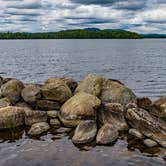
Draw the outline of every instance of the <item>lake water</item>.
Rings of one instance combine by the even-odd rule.
[[[42,83],[44,81],[49,77],[61,76],[71,77],[79,81],[85,74],[92,73],[111,78],[120,80],[130,88],[139,96],[147,96],[154,100],[159,97],[166,95],[166,39],[144,39],[142,40],[0,40],[0,75],[8,77],[14,77],[26,82]],[[143,166],[156,165],[165,165],[165,161],[162,158],[155,155],[153,150],[150,152],[142,147],[130,142],[126,136],[126,140],[119,140],[114,146],[106,147],[98,146],[93,148],[86,151],[76,147],[68,140],[68,136],[58,136],[51,133],[42,137],[38,140],[31,139],[26,136],[25,131],[21,131],[16,134],[12,133],[0,134],[0,164],[2,166],[43,166],[68,165],[72,166],[113,165],[127,165],[132,166],[139,165]]]

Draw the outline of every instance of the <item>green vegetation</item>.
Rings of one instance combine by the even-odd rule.
[[[19,32],[13,33],[8,32],[6,33],[0,33],[0,39],[138,39],[142,38],[142,36],[136,33],[127,31],[113,30],[102,30],[96,31],[85,29],[83,30],[79,29],[77,30],[69,30],[57,32],[38,33],[24,33]]]

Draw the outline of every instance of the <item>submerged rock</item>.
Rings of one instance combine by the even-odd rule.
[[[129,134],[139,139],[143,139],[144,137],[144,136],[141,132],[136,129],[133,129],[133,128],[129,130]]]
[[[119,131],[123,130],[127,130],[128,128],[127,122],[126,121],[124,117],[124,108],[121,104],[115,103],[109,103],[105,104],[103,109],[99,111],[98,112],[98,116],[99,122],[102,126],[103,125],[107,123],[112,125],[116,129]]]
[[[142,109],[141,109],[131,108],[133,109],[128,109],[126,113],[127,122],[134,128],[140,131],[143,135],[147,136],[147,137],[152,139],[159,143],[162,146],[166,146],[166,124],[164,122],[160,121],[158,121],[158,119],[152,116],[146,111]]]
[[[75,93],[80,92],[84,92],[89,93],[96,96],[99,96],[101,91],[103,78],[101,77],[96,76],[91,74],[90,74],[86,76],[79,84],[75,91]]]
[[[0,111],[0,129],[8,129],[18,127],[24,125],[24,115],[25,111],[24,113],[25,110],[23,108],[19,107],[8,106],[8,107],[1,108]]]
[[[96,120],[97,116],[96,109],[100,106],[101,102],[97,97],[90,94],[83,92],[79,92],[81,93],[78,93],[72,97],[66,102],[64,104],[61,108],[60,115],[60,119],[66,127],[67,126],[74,126],[78,125],[81,121],[90,120]]]
[[[41,98],[41,92],[40,87],[39,87],[36,85],[31,84],[29,85],[28,85],[23,89],[21,93],[22,97],[23,98],[25,102],[32,104],[35,104],[37,100]]]
[[[50,125],[49,127],[48,123],[44,122],[39,122],[41,123],[37,123],[33,124],[28,132],[29,135],[33,136],[40,135],[45,132],[49,130],[50,129]]]
[[[21,92],[24,87],[23,83],[21,81],[14,79],[12,80],[11,80],[1,86],[1,91],[3,96],[8,98],[12,103],[15,103],[20,100]]]
[[[45,100],[38,100],[36,104],[36,109],[48,111],[49,110],[55,110],[60,109],[60,104],[59,103],[55,101]]]
[[[105,145],[113,143],[118,137],[119,134],[118,131],[114,128],[115,127],[109,124],[106,124],[102,126],[98,132],[96,139],[96,142],[97,144],[101,144]]]
[[[11,106],[12,105],[9,99],[7,98],[3,98],[1,99],[0,100],[0,108],[7,107],[7,106]]]
[[[42,93],[45,99],[51,100],[58,101],[61,103],[63,103],[69,99],[72,95],[72,93],[70,89],[66,84],[65,82],[60,79],[56,79],[58,80],[55,80],[51,82],[48,82],[48,80],[42,88]]]
[[[94,140],[95,137],[97,133],[97,127],[96,122],[91,120],[87,120],[87,121],[82,122],[76,127],[73,138],[72,137],[72,142],[76,144],[83,144],[88,143]]]
[[[25,110],[25,124],[28,126],[30,126],[36,123],[43,122],[47,122],[47,117],[48,117],[46,112],[42,111],[37,111]]]
[[[144,145],[145,145],[150,148],[154,147],[158,145],[157,142],[154,141],[150,139],[146,139],[143,141]]]

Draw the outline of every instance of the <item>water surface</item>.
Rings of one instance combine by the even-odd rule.
[[[120,80],[133,90],[138,96],[150,96],[153,100],[161,96],[166,95],[166,39],[145,39],[143,40],[0,40],[0,75],[10,77],[14,77],[26,82],[30,82],[41,83],[49,77],[59,76],[60,77],[64,76],[73,78],[79,80],[88,73],[92,73],[111,78]],[[89,147],[85,147],[86,151],[73,145],[67,135],[63,136],[59,136],[53,133],[49,133],[37,140],[27,137],[25,131],[21,130],[20,132],[14,133],[0,133],[0,165],[3,166],[47,166],[63,165],[82,166],[93,166],[91,165],[102,166],[117,165],[121,166],[126,165],[133,166],[137,165],[146,166],[161,166],[166,164],[163,158],[158,156],[157,153],[162,153],[159,149],[151,150],[147,149],[128,140],[128,138],[124,139],[120,139],[112,146],[107,147],[99,146],[93,148]]]

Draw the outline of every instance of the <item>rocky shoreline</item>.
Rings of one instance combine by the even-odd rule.
[[[162,97],[156,101],[152,102],[148,97],[137,97],[131,90],[118,80],[109,79],[90,74],[78,83],[75,80],[67,78],[49,78],[43,85],[37,84],[25,84],[17,79],[0,77],[0,130],[10,130],[24,126],[24,127],[29,126],[28,136],[38,136],[44,133],[46,133],[53,128],[55,128],[61,132],[69,132],[73,129],[72,142],[80,145],[89,143],[93,141],[98,145],[109,145],[115,142],[119,137],[119,133],[124,131],[129,133],[133,138],[144,144],[147,148],[158,147],[166,148],[166,97]]]

